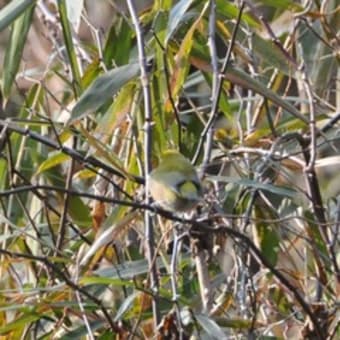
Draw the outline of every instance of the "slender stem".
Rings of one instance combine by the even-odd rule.
[[[144,102],[144,117],[145,121],[144,130],[144,162],[145,184],[145,205],[151,205],[151,198],[149,195],[149,186],[148,175],[151,170],[152,138],[152,119],[151,98],[149,80],[147,70],[147,60],[145,50],[144,38],[133,0],[127,0],[127,3],[131,17],[136,33],[138,51],[141,74],[141,82],[143,90]],[[156,262],[153,260],[155,255],[155,247],[154,232],[150,210],[145,210],[144,215],[145,228],[146,246],[146,254],[149,266],[150,276],[150,283],[153,294],[153,301],[152,305],[153,309],[154,325],[156,329],[160,322],[160,313],[158,303],[158,294],[159,284],[158,280]]]
[[[213,70],[212,77],[212,87],[211,96],[212,106],[211,110],[210,117],[213,117],[217,112],[216,101],[218,101],[219,77],[218,60],[216,46],[216,4],[214,0],[210,0],[209,28],[208,44],[210,52],[212,69]],[[203,162],[203,170],[208,165],[211,157],[212,146],[213,140],[213,128],[212,124],[207,133],[206,142],[204,153]]]
[[[62,249],[65,238],[66,228],[67,222],[68,210],[70,202],[70,197],[67,192],[64,195],[64,204],[62,214],[60,220],[58,233],[56,245],[56,251],[55,255]],[[74,166],[75,162],[73,158],[69,161],[69,167],[67,172],[67,176],[65,188],[68,190],[72,188],[72,181],[74,169]],[[76,148],[77,138],[73,136],[73,148]]]
[[[218,80],[216,86],[216,92],[213,98],[211,111],[209,119],[203,131],[202,131],[200,139],[193,159],[193,163],[196,164],[207,136],[207,135],[212,128],[217,118],[218,114],[219,101],[221,96],[223,83],[225,74],[231,58],[231,54],[236,39],[236,35],[240,22],[244,7],[244,3],[242,0],[241,4],[236,24],[235,24],[231,39],[222,67],[218,76]]]
[[[172,299],[175,305],[175,309],[177,318],[178,326],[179,324],[178,330],[180,339],[183,339],[183,329],[181,319],[181,311],[178,299],[180,295],[178,294],[177,289],[177,278],[176,280],[177,272],[177,264],[178,252],[180,251],[182,244],[182,239],[184,235],[185,234],[179,235],[179,231],[174,228],[174,233],[173,248],[171,260],[171,277],[170,275],[171,280],[172,294]]]

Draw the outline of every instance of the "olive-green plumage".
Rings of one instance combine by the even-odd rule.
[[[202,194],[201,184],[195,169],[188,159],[178,152],[174,150],[167,150],[162,156],[158,167],[153,170],[149,175],[149,184],[150,194],[157,204],[163,208],[170,211],[186,211],[191,209],[200,201]]]

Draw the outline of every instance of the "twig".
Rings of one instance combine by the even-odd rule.
[[[219,80],[222,81],[219,79],[218,60],[216,46],[216,4],[214,0],[210,0],[209,28],[208,40],[208,44],[210,52],[212,69],[212,87],[211,96],[212,106],[210,114],[210,117],[214,117],[218,112],[218,100]],[[206,138],[206,142],[203,160],[202,164],[204,170],[209,163],[211,157],[213,138],[213,125],[211,124],[207,132]]]
[[[283,46],[279,39],[277,38],[268,22],[267,22],[261,14],[259,14],[258,17],[266,29],[272,41],[278,48],[292,65],[296,68],[297,68],[298,64],[295,59],[291,56]],[[250,8],[254,15],[257,15],[258,10],[254,6],[251,1],[245,0],[244,1],[248,4],[246,5]]]
[[[327,231],[327,221],[320,189],[318,178],[315,169],[315,163],[317,155],[317,137],[319,134],[316,127],[314,99],[311,86],[305,70],[304,64],[302,64],[300,68],[304,90],[308,99],[310,116],[309,121],[310,131],[308,137],[303,140],[299,140],[300,144],[302,148],[305,162],[305,166],[304,170],[306,182],[307,190],[311,198],[311,202],[321,236],[330,254],[337,279],[340,283],[340,269],[337,263],[336,255],[330,241]]]
[[[8,197],[12,195],[31,191],[35,193],[39,190],[53,191],[74,196],[77,196],[114,204],[142,209],[151,208],[148,210],[152,210],[150,205],[142,204],[135,202],[131,201],[127,201],[121,200],[99,195],[92,194],[88,192],[80,192],[76,190],[68,189],[62,187],[46,185],[39,184],[35,185],[26,185],[15,187],[11,189],[5,190],[0,191],[0,197]]]
[[[327,123],[326,125],[325,125],[320,129],[322,133],[324,133],[326,132],[334,126],[340,119],[340,112],[337,112]]]
[[[87,333],[89,340],[95,340],[95,338],[90,325],[87,315],[86,315],[84,306],[79,291],[75,291],[75,293],[81,315],[85,326],[87,330]]]
[[[213,126],[218,116],[218,109],[220,97],[221,96],[224,79],[224,74],[226,73],[231,57],[231,55],[236,38],[236,34],[239,26],[243,11],[244,7],[244,1],[242,1],[239,11],[236,23],[234,27],[232,35],[224,61],[222,67],[218,76],[218,79],[216,87],[216,94],[214,98],[213,97],[212,107],[209,119],[205,126],[204,130],[202,131],[198,145],[193,159],[193,163],[196,164],[198,160],[203,145],[206,139],[207,134]]]
[[[300,71],[302,75],[302,80],[304,89],[308,99],[310,116],[309,122],[310,130],[310,146],[309,144],[310,152],[309,150],[310,155],[309,159],[307,165],[306,163],[305,172],[307,173],[314,170],[317,150],[316,149],[316,133],[315,110],[314,101],[310,84],[307,76],[305,70],[305,66],[303,63],[300,68]]]
[[[174,228],[173,251],[172,250],[171,262],[170,269],[171,267],[170,275],[172,291],[172,299],[175,305],[176,315],[179,327],[178,328],[180,339],[183,339],[183,331],[180,305],[179,304],[178,299],[179,295],[177,292],[177,278],[176,280],[177,272],[177,257],[182,245],[182,241],[183,237],[187,234],[178,235],[179,231],[175,228]]]
[[[127,4],[136,33],[137,43],[141,73],[141,82],[143,90],[144,100],[144,117],[145,121],[144,130],[144,164],[145,186],[145,205],[151,205],[151,198],[149,194],[149,186],[148,175],[151,171],[152,137],[152,117],[151,98],[148,74],[147,71],[147,62],[144,43],[144,38],[133,0],[127,0]],[[155,331],[160,321],[160,311],[158,305],[158,294],[159,286],[156,263],[153,261],[155,248],[154,233],[151,215],[149,210],[145,210],[144,217],[145,225],[146,247],[146,254],[149,265],[151,290],[153,291],[153,304],[152,302]]]
[[[194,252],[194,257],[198,278],[201,297],[202,302],[203,306],[203,313],[209,314],[212,308],[213,304],[213,298],[210,281],[209,276],[206,253],[204,249],[196,249]]]
[[[66,231],[66,227],[68,212],[69,205],[70,201],[70,197],[67,192],[64,195],[64,201],[63,208],[59,224],[59,226],[56,245],[56,251],[58,251],[62,249],[65,237]],[[68,168],[65,189],[71,189],[72,185],[72,181],[74,169],[74,164],[75,162],[73,158],[69,161],[69,166]],[[72,138],[73,148],[71,149],[76,149],[77,139],[74,135]]]

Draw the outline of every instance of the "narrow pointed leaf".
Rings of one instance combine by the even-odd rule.
[[[64,40],[72,72],[73,77],[74,89],[76,95],[79,96],[81,92],[81,80],[80,69],[76,52],[75,47],[73,42],[72,31],[67,11],[66,0],[58,0],[58,6],[61,24],[62,24]]]
[[[61,164],[66,161],[70,159],[70,156],[67,155],[60,151],[55,152],[51,153],[47,159],[41,163],[37,171],[37,175],[38,174],[56,166]]]
[[[131,64],[125,65],[114,69],[98,77],[88,89],[83,94],[73,109],[71,114],[71,118],[68,123],[70,124],[80,119],[85,117],[96,110],[110,99],[129,81],[139,75],[139,63],[133,63]]]
[[[9,25],[25,11],[32,5],[37,1],[35,0],[13,0],[6,6],[0,11],[0,31],[1,31]]]
[[[214,320],[203,314],[199,314],[195,315],[195,317],[198,322],[203,329],[204,329],[211,339],[222,340],[227,340],[228,338],[221,328],[220,328]]]
[[[2,91],[6,102],[8,98],[17,73],[19,68],[25,43],[29,29],[31,25],[33,12],[34,12],[34,5],[25,11],[14,23],[12,27],[11,33],[10,40],[6,49],[3,70],[4,68],[3,78]]]
[[[167,41],[169,40],[176,29],[178,28],[179,24],[183,18],[184,14],[186,13],[193,1],[191,0],[181,0],[174,6],[170,13],[170,15],[168,25],[168,32],[166,40]]]
[[[236,183],[234,184],[255,188],[253,189],[264,190],[279,195],[286,197],[294,197],[296,196],[296,192],[294,190],[282,187],[281,187],[266,183],[262,183],[255,181],[257,180],[243,179],[233,177],[221,176],[209,176],[209,179],[220,182],[225,183]]]

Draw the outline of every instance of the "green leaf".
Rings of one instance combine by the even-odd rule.
[[[96,270],[94,273],[99,276],[109,277],[119,279],[131,279],[138,275],[147,274],[149,271],[149,266],[147,260],[143,259],[142,260],[130,261],[125,262],[120,265],[116,265],[115,268],[107,268]],[[164,268],[164,264],[161,258],[157,258],[156,264],[158,269]]]
[[[266,98],[270,100],[278,106],[281,107],[308,125],[309,121],[308,118],[300,113],[296,108],[287,101],[283,99],[277,94],[266,86],[266,85],[259,81],[255,79],[242,70],[235,67],[229,66],[226,75],[225,73],[225,78],[232,82],[241,86],[245,88],[253,90],[257,93],[261,94]]]
[[[103,161],[108,163],[112,165],[115,170],[123,175],[127,178],[132,178],[129,173],[125,170],[121,160],[119,158],[107,145],[96,138],[90,133],[85,129],[81,127],[80,129],[82,133],[86,138],[89,144],[94,150],[95,154],[99,156],[99,159],[102,159]]]
[[[324,226],[320,225],[316,219],[314,214],[310,210],[306,210],[305,212],[304,210],[304,216],[309,223],[306,226],[306,230],[311,239],[313,239],[313,243],[315,244],[320,255],[320,258],[322,262],[324,262],[326,268],[330,268],[330,259],[328,255],[327,245],[324,240],[322,234],[322,228],[326,228]]]
[[[81,198],[77,196],[71,195],[69,198],[69,213],[74,223],[75,223],[82,227],[87,226],[92,226],[92,219],[89,207],[85,204]],[[54,167],[50,167],[49,169],[45,169],[42,173],[45,178],[55,186],[61,187],[65,187],[65,181],[60,172],[58,168]],[[62,201],[64,196],[60,194],[56,194]]]
[[[170,92],[174,101],[176,101],[180,91],[188,74],[190,66],[189,59],[194,43],[194,34],[204,15],[208,8],[207,6],[204,6],[199,16],[192,25],[185,35],[181,42],[180,47],[176,56],[176,62],[171,76],[170,83]],[[172,111],[172,106],[169,98],[165,104],[165,111],[168,112]]]
[[[26,327],[27,327],[27,325],[39,319],[41,319],[42,316],[38,314],[31,314],[33,315],[28,314],[24,314],[24,316],[18,318],[13,321],[8,323],[1,327],[0,328],[0,334],[5,334],[11,331],[20,329]]]
[[[195,314],[196,319],[200,325],[205,331],[208,334],[210,339],[215,339],[219,340],[223,339],[227,339],[227,336],[214,320],[207,316],[208,315],[200,314]]]
[[[271,264],[271,265],[275,266],[278,258],[278,254],[280,241],[280,237],[275,230],[273,225],[266,223],[257,222],[256,225],[257,236],[259,240],[260,246],[261,251],[264,256]],[[256,206],[256,210],[255,212],[257,220],[261,221],[266,219],[266,213],[262,212],[260,207]]]
[[[279,107],[281,107],[300,120],[306,124],[310,124],[308,118],[302,114],[291,104],[287,101],[282,98],[272,90],[260,81],[252,77],[248,74],[242,70],[229,64],[227,71],[224,75],[224,78],[235,84],[240,86],[246,89],[251,89],[256,93],[260,94],[271,101]],[[195,44],[192,50],[190,61],[194,66],[203,71],[212,72],[211,66],[209,62],[209,56],[204,48],[200,48],[199,44]]]
[[[273,7],[277,9],[282,9],[280,10],[289,9],[295,9],[299,11],[303,11],[303,7],[292,0],[260,0],[258,1],[262,3],[265,5]]]
[[[36,0],[12,0],[11,2],[0,11],[0,31],[1,31],[9,25],[32,5],[35,4]]]
[[[59,338],[61,340],[68,340],[81,339],[84,337],[88,336],[88,330],[86,326],[82,325],[72,330],[67,332],[68,333],[64,335]],[[94,332],[98,329],[104,326],[104,321],[100,320],[96,320],[94,321],[90,321],[89,323],[90,329]]]
[[[2,158],[0,158],[0,190],[3,189],[5,189],[6,181],[7,172],[8,170],[7,161]]]
[[[120,66],[128,63],[131,50],[131,46],[132,42],[133,32],[130,25],[126,20],[122,18],[118,24],[116,21],[114,21],[108,35],[103,53],[104,62],[109,69],[114,65]]]
[[[54,151],[56,152],[51,152],[46,160],[41,163],[37,171],[37,175],[38,174],[51,168],[61,164],[66,161],[69,160],[70,160],[70,156],[69,156],[64,153],[60,151]]]
[[[87,227],[92,226],[92,219],[90,210],[88,206],[84,203],[80,197],[72,196],[71,196],[69,200],[69,213],[71,217],[74,222],[75,223],[82,227]]]
[[[122,286],[129,286],[134,287],[135,283],[129,280],[124,280],[120,278],[115,278],[96,276],[86,276],[88,277],[84,277],[79,280],[80,283],[86,285],[114,285],[115,287]]]
[[[105,143],[113,133],[115,129],[119,127],[122,123],[126,121],[127,115],[130,111],[133,103],[134,95],[137,91],[137,87],[135,82],[130,82],[125,85],[116,96],[114,101],[107,111],[104,114],[99,121],[95,131],[95,135],[103,136],[103,140]]]
[[[228,18],[232,18],[235,19],[238,17],[239,13],[239,8],[235,5],[230,2],[228,2],[224,0],[216,0],[216,4],[217,12],[218,13]],[[255,28],[259,28],[260,26],[259,22],[255,20],[252,16],[244,12],[242,14],[241,21],[246,23],[248,25]]]
[[[63,33],[66,49],[71,67],[73,78],[74,89],[76,96],[79,96],[81,92],[81,77],[80,68],[78,64],[78,60],[77,55],[73,41],[72,34],[72,30],[68,16],[66,2],[66,0],[60,0],[56,3],[58,3],[58,7],[60,18],[61,26],[62,24]]]
[[[209,176],[208,179],[219,182],[226,183],[233,183],[241,186],[250,187],[255,189],[268,191],[285,197],[290,197],[292,198],[296,196],[296,192],[295,190],[277,186],[270,184],[266,184],[255,181],[257,180],[246,179],[242,179],[233,177],[223,176]]]
[[[32,18],[35,6],[31,6],[15,21],[12,27],[11,33],[10,40],[6,47],[5,51],[5,55],[3,69],[4,69],[3,76],[2,90],[4,98],[5,104],[8,98],[17,73],[19,68],[25,43],[30,26],[31,26]]]
[[[175,30],[178,29],[179,24],[183,19],[184,15],[187,11],[193,2],[193,0],[181,0],[174,6],[170,12],[170,14],[168,24],[168,31],[166,39],[167,42],[171,37]]]
[[[271,68],[275,67],[276,68],[285,74],[291,77],[295,77],[295,72],[297,71],[297,67],[272,40],[268,40],[261,37],[257,32],[252,35],[252,53],[257,56],[260,62],[262,59],[265,63],[261,66],[263,69],[267,67]],[[231,32],[233,28],[233,25],[229,23],[224,23],[219,21],[216,28],[221,38],[225,41],[226,45],[231,37]],[[238,30],[237,37],[237,41],[242,41],[247,39],[247,34],[241,30]],[[242,49],[241,51],[237,45],[235,47],[235,52],[238,56],[242,54]]]
[[[135,78],[139,75],[139,63],[133,63],[131,64],[125,65],[114,69],[98,77],[88,89],[83,94],[71,112],[71,117],[68,124],[70,124],[85,117],[96,110],[110,99],[129,81]]]
[[[126,298],[125,299],[119,308],[114,319],[115,322],[119,321],[122,316],[129,310],[132,308],[135,301],[139,294],[138,292],[134,292]]]
[[[269,67],[274,67],[278,69],[285,74],[289,76],[294,77],[297,70],[297,68],[278,47],[272,40],[266,40],[262,38],[259,35],[255,34],[253,36],[253,48],[255,55],[262,59]]]

